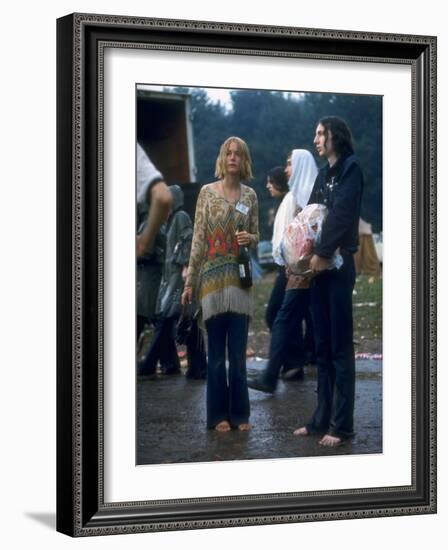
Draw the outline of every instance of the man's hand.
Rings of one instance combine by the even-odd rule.
[[[327,269],[330,263],[330,260],[321,257],[315,254],[311,257],[310,264],[310,268],[313,273],[319,273]]]

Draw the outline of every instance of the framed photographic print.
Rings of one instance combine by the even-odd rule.
[[[429,513],[436,512],[436,264],[436,38],[429,37],[81,14],[58,19],[58,480],[57,529],[65,534],[80,536]],[[310,172],[307,198],[295,198],[294,221],[316,202],[328,205],[327,228],[344,173],[341,167],[354,151],[363,176],[362,192],[348,210],[356,223],[356,235],[339,246],[332,257],[338,274],[353,270],[349,321],[336,309],[332,347],[349,335],[353,366],[353,430],[314,434],[308,421],[322,396],[322,328],[308,310],[276,327],[286,296],[315,301],[320,274],[294,288],[277,254],[275,232],[299,170],[296,158],[309,157]],[[224,324],[213,293],[239,263],[251,272],[252,288],[224,294],[234,316]],[[230,350],[239,349],[238,360],[230,353],[227,367],[216,352],[224,330]],[[217,401],[246,404],[224,419],[215,414]],[[350,149],[340,154],[338,125],[349,130]],[[260,387],[262,372],[275,368],[274,385]],[[220,393],[215,377],[218,366],[230,389]],[[226,186],[236,162],[240,166],[237,187]],[[314,194],[321,170],[326,176],[323,196]],[[201,229],[205,211],[218,213],[217,223],[207,214],[207,231]],[[243,394],[235,369],[244,362]],[[335,380],[334,401],[341,403],[341,381]],[[283,354],[274,368],[276,348],[296,350]],[[201,257],[199,284],[194,277],[196,257]],[[225,263],[226,251],[233,250],[232,267]],[[288,254],[283,240],[282,259]]]

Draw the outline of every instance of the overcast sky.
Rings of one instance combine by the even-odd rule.
[[[211,101],[216,102],[220,101],[227,109],[231,108],[230,92],[234,89],[214,88],[203,88],[211,99]],[[157,85],[146,84],[138,86],[140,87],[150,88],[156,91],[162,91],[167,88],[169,88],[172,86],[163,86]],[[303,94],[299,92],[297,93],[289,93],[290,97],[297,99]]]

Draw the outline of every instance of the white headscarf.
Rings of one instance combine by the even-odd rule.
[[[318,173],[316,163],[312,155],[308,150],[300,149],[296,149],[292,151],[291,160],[291,176],[288,182],[289,187],[292,194],[298,207],[302,209],[307,205]]]
[[[290,190],[284,197],[276,213],[274,221],[272,241],[272,253],[275,263],[279,265],[285,265],[282,255],[281,245],[286,227],[293,221],[297,209],[295,200]]]

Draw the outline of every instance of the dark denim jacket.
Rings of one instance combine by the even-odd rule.
[[[323,225],[320,242],[315,246],[315,253],[324,258],[331,258],[338,247],[342,253],[355,253],[358,246],[358,229],[362,194],[364,182],[362,173],[357,159],[352,153],[340,158],[330,169],[329,165],[320,170],[310,197],[308,204],[320,203],[328,207],[328,215]]]

